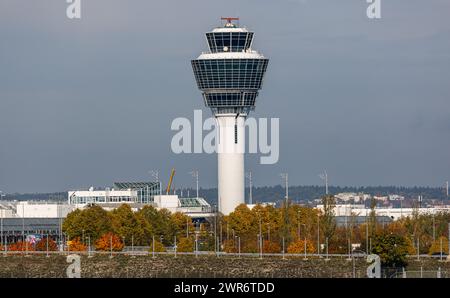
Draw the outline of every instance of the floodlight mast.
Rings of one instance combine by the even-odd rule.
[[[245,176],[244,163],[245,141],[245,120],[248,115],[255,107],[256,101],[269,60],[251,48],[254,33],[232,22],[240,19],[235,17],[222,17],[226,22],[223,26],[206,33],[206,37],[210,51],[202,54],[197,58],[191,61],[198,88],[201,92],[206,106],[210,108],[215,117],[218,129],[216,147],[218,154],[218,192],[219,210],[222,214],[227,215],[232,212],[239,205],[245,203]]]

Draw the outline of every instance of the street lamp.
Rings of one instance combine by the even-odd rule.
[[[329,192],[328,191],[328,176],[326,171],[325,169],[324,173],[319,175],[319,176],[323,181],[324,179],[325,185],[325,192],[327,196]]]
[[[280,175],[285,182],[285,196],[286,206],[287,208],[288,198],[288,173],[281,173]]]
[[[252,187],[253,189],[252,180],[252,172],[250,171],[246,173],[246,176],[249,180],[249,204],[251,205],[253,203],[252,194]]]
[[[320,223],[319,218],[320,220],[320,215],[318,212],[317,221],[317,253],[319,257],[320,255]]]
[[[196,198],[199,198],[199,174],[198,170],[194,170],[188,173],[192,175],[192,176],[196,178]]]
[[[161,183],[159,179],[159,171],[157,170],[150,170],[149,172],[151,176],[155,179],[155,182],[159,184],[160,195],[162,195],[162,192]]]

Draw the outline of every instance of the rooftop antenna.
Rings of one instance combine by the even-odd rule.
[[[239,19],[238,17],[221,17],[221,20],[225,20],[227,21],[224,26],[227,27],[236,27],[234,26],[236,25],[231,22],[234,21],[239,21]],[[239,26],[239,22],[238,22],[238,24]]]

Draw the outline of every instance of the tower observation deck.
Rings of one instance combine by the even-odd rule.
[[[209,51],[203,53],[196,59],[191,61],[198,88],[202,91],[203,98],[206,106],[210,108],[217,120],[218,132],[217,144],[218,156],[218,189],[219,211],[226,215],[233,211],[240,204],[245,203],[245,181],[244,162],[245,140],[245,119],[251,110],[255,108],[256,98],[261,87],[268,63],[268,59],[258,52],[252,49],[252,44],[254,33],[232,22],[238,18],[221,18],[227,22],[221,27],[216,28],[206,34]]]

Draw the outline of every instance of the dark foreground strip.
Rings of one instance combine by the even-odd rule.
[[[269,279],[243,279],[239,278],[231,279],[192,278],[182,279],[175,278],[171,279],[0,279],[3,291],[14,293],[33,289],[33,297],[42,295],[48,297],[49,293],[61,293],[73,295],[80,297],[122,297],[126,298],[135,297],[199,297],[218,296],[227,297],[231,296],[240,297],[256,296],[260,297],[321,297],[325,294],[330,297],[390,297],[395,294],[403,296],[420,292],[424,288],[439,290],[448,288],[449,280],[445,279]]]

